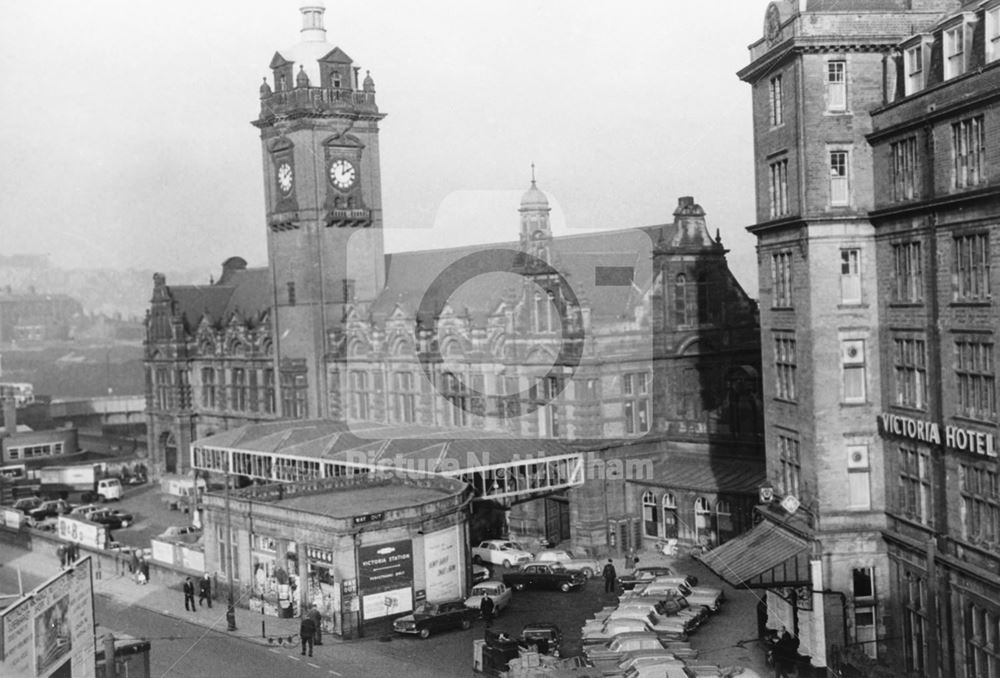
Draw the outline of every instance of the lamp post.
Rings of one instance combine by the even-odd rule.
[[[226,524],[226,556],[228,588],[228,596],[226,616],[228,631],[237,631],[236,623],[233,590],[233,570],[234,564],[233,559],[231,513],[230,504],[230,472],[229,459],[227,454],[225,469],[225,484],[224,489]]]

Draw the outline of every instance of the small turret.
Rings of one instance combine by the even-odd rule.
[[[260,93],[260,98],[263,99],[267,98],[271,96],[273,92],[267,81],[267,77],[263,77],[263,82],[259,89]]]
[[[299,72],[296,77],[296,87],[300,88],[309,87],[309,78],[304,69],[303,64],[298,67],[300,68]]]
[[[375,93],[375,85],[369,71],[366,70],[366,76],[363,82],[363,91]]]

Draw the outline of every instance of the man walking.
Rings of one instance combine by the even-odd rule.
[[[605,593],[615,593],[616,589],[616,571],[614,567],[612,559],[608,559],[607,563],[602,570],[602,574],[605,584]]]
[[[306,656],[306,649],[308,645],[308,656],[313,657],[313,651],[314,639],[316,627],[315,623],[308,614],[303,616],[300,625],[300,633],[302,648],[301,654]]]
[[[480,609],[481,615],[485,622],[485,625],[488,629],[491,625],[495,609],[495,605],[490,596],[484,594],[481,599]]]
[[[322,641],[322,626],[321,628],[322,615],[315,604],[316,603],[311,603],[307,615],[313,622],[315,627],[314,644],[318,646],[323,644]]]
[[[189,576],[185,578],[183,586],[185,609],[185,611],[189,611],[196,612],[197,610],[194,597],[194,584]]]
[[[202,606],[206,600],[209,608],[211,609],[212,605],[211,590],[211,581],[207,572],[205,572],[199,582],[199,598],[198,600],[199,606]]]

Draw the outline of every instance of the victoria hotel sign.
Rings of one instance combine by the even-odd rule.
[[[879,424],[885,433],[912,439],[965,452],[993,458],[998,456],[994,436],[990,433],[948,425],[942,427],[937,423],[886,413],[878,415]]]

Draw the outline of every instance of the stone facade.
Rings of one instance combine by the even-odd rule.
[[[812,549],[812,589],[841,596],[821,614],[782,586],[770,586],[771,620],[795,620],[795,633],[810,642],[799,649],[818,667],[837,662],[845,649],[872,657],[886,654],[885,639],[892,624],[889,614],[889,563],[881,534],[886,525],[887,491],[883,441],[876,424],[884,398],[881,378],[885,359],[876,231],[869,216],[879,192],[867,135],[873,130],[869,111],[883,104],[895,46],[911,32],[933,24],[954,2],[772,2],[765,15],[765,37],[750,47],[751,63],[738,74],[752,86],[757,187],[757,223],[749,228],[758,238],[767,474],[775,493],[775,505],[762,508],[762,516],[782,528],[789,511],[776,502],[793,496],[792,510],[806,517],[798,535],[807,539]]]
[[[872,113],[877,200],[870,218],[875,225],[882,327],[883,436],[888,492],[886,538],[889,560],[888,657],[893,665],[913,675],[971,677],[1000,671],[1000,489],[997,466],[996,339],[998,328],[996,267],[1000,264],[1000,192],[997,187],[998,158],[991,152],[1000,140],[1000,54],[992,47],[1000,34],[1000,3],[965,3],[961,12],[951,12],[923,32],[901,41],[886,105]],[[954,33],[964,32],[965,52],[953,73],[947,63]],[[922,68],[918,78],[913,75],[917,57]]]

